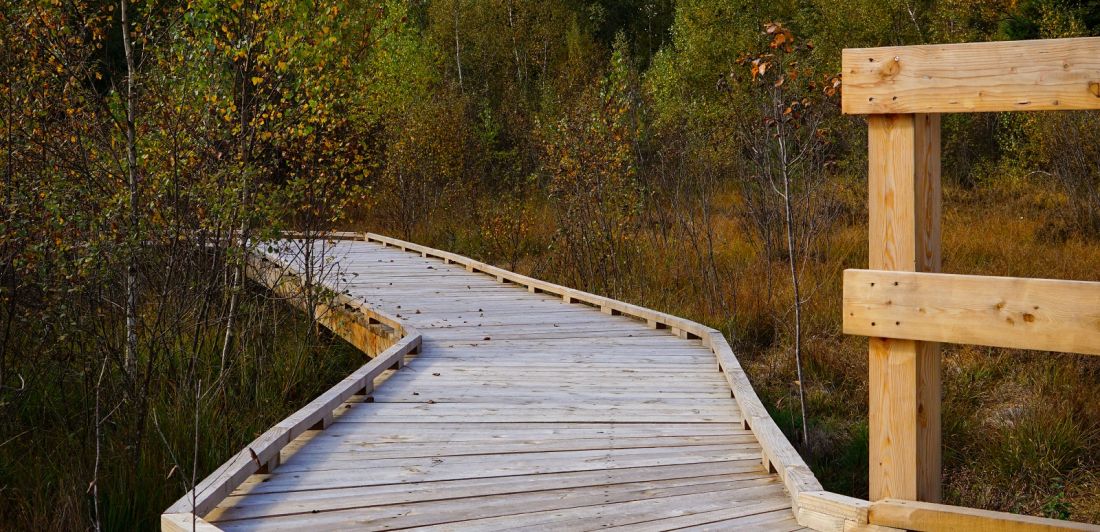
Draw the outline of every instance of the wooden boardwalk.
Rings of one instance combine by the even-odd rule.
[[[635,530],[706,529],[801,530],[780,477],[761,463],[762,447],[752,432],[742,427],[742,415],[711,349],[673,329],[651,329],[647,323],[511,284],[455,264],[371,242],[346,240],[328,243],[325,261],[339,271],[338,288],[417,329],[423,337],[419,354],[409,354],[402,369],[388,372],[370,395],[349,398],[325,430],[305,432],[282,449],[282,463],[269,473],[251,475],[204,518],[223,530],[430,528],[472,530],[532,529],[583,530],[623,527]]]

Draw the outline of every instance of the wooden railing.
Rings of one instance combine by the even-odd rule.
[[[264,433],[203,480],[161,515],[161,529],[167,531],[216,531],[220,529],[201,519],[252,474],[265,473],[279,465],[282,448],[308,430],[322,430],[332,423],[334,410],[354,395],[366,395],[373,391],[375,379],[388,369],[400,369],[405,356],[417,352],[421,344],[421,334],[414,328],[404,324],[396,318],[368,306],[364,301],[342,294],[334,294],[314,304],[313,314],[319,322],[364,352],[377,355],[317,398]],[[308,309],[310,301],[305,295],[305,288],[301,277],[290,272],[278,257],[257,253],[248,260],[248,277],[262,284],[298,307]],[[347,234],[329,234],[326,239],[353,238]]]
[[[847,270],[844,277],[843,332],[869,336],[869,489],[868,524],[923,530],[954,528],[970,530],[1031,529],[1098,529],[1093,526],[938,505],[941,495],[941,363],[938,341],[1100,355],[1100,283],[941,274],[940,113],[1048,110],[1100,110],[1100,37],[1054,40],[853,49],[843,51],[843,112],[868,115],[869,270]]]

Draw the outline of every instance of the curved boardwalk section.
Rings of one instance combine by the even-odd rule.
[[[783,479],[769,463],[756,435],[743,424],[742,413],[712,349],[684,330],[639,320],[514,283],[447,260],[359,239],[316,244],[339,273],[329,276],[335,288],[421,332],[421,349],[367,395],[353,396],[337,408],[333,421],[323,430],[307,431],[283,447],[281,464],[264,474],[252,474],[203,518],[223,530],[426,528],[452,530],[546,529],[585,530],[622,527],[634,530],[707,529],[799,529]],[[283,256],[293,270],[301,264]]]

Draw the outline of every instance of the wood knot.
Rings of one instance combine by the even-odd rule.
[[[1097,97],[1100,97],[1100,81],[1094,81],[1089,83],[1089,89],[1090,93]]]
[[[1027,313],[1023,313],[1023,318],[1025,322],[1031,323],[1035,321],[1035,317],[1033,314]]]
[[[896,58],[894,59],[896,60],[884,62],[882,67],[879,71],[879,76],[883,78],[888,78],[896,76],[901,70],[900,60]]]

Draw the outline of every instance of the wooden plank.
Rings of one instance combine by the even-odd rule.
[[[296,455],[340,453],[347,454],[358,453],[365,458],[436,457],[471,455],[525,453],[536,452],[545,453],[567,451],[675,447],[689,447],[699,445],[759,445],[751,434],[736,435],[642,437],[610,438],[605,437],[578,439],[513,439],[491,442],[420,442],[375,443],[368,441],[349,441],[332,438],[313,439],[308,444],[288,445],[286,451],[297,451]]]
[[[644,454],[622,454],[616,451],[601,453],[597,456],[588,456],[586,460],[545,460],[520,463],[504,460],[488,464],[468,463],[461,461],[436,463],[431,459],[402,461],[400,465],[363,468],[348,466],[335,469],[315,470],[291,473],[264,475],[254,475],[240,485],[233,494],[288,492],[318,489],[333,489],[349,487],[481,478],[587,471],[708,463],[740,463],[750,470],[759,470],[758,452],[748,453],[732,450],[717,450],[697,451],[689,447],[679,451]]]
[[[768,530],[778,532],[785,532],[803,529],[789,510],[783,509],[721,520],[685,527],[677,530],[683,532],[693,532],[723,530]]]
[[[627,502],[586,506],[563,510],[524,513],[507,516],[472,520],[432,527],[424,527],[423,530],[452,530],[458,528],[468,531],[486,531],[523,529],[554,530],[594,530],[615,527],[621,527],[692,514],[698,514],[735,507],[747,516],[769,511],[777,511],[789,508],[789,500],[783,495],[780,486],[770,487],[760,487],[737,490],[724,490],[705,494],[674,496]]]
[[[1062,39],[849,49],[843,51],[843,76],[842,107],[846,114],[931,113],[1100,109],[1100,37]]]
[[[617,459],[631,459],[637,457],[666,457],[681,453],[690,453],[727,459],[747,459],[759,454],[759,446],[756,442],[740,443],[635,447],[619,447],[607,445],[589,449],[565,449],[553,451],[538,449],[519,449],[514,452],[488,453],[480,455],[450,453],[446,444],[435,444],[440,453],[435,455],[419,453],[423,456],[375,457],[360,451],[335,450],[325,453],[297,453],[286,459],[275,472],[276,478],[293,473],[314,472],[329,470],[343,470],[348,468],[365,469],[372,467],[435,467],[444,464],[455,467],[464,464],[475,467],[488,467],[494,465],[506,465],[517,467],[551,465],[575,461]]]
[[[784,527],[761,526],[794,519],[791,509],[786,507],[778,509],[768,505],[750,504],[731,504],[728,508],[694,513],[672,517],[606,528],[602,530],[641,532],[663,532],[671,530],[681,531],[686,530],[763,530],[768,529],[780,531],[789,529]]]
[[[1100,526],[1096,525],[1013,514],[923,502],[891,499],[871,503],[869,515],[871,524],[887,526],[919,531],[962,530],[973,532],[1037,532],[1060,531],[1100,531]]]
[[[283,507],[277,506],[270,508],[276,516],[263,518],[263,529],[294,529],[304,527],[338,527],[354,523],[356,528],[371,530],[409,528],[464,521],[474,518],[481,519],[543,511],[562,510],[591,506],[596,502],[602,505],[677,496],[697,495],[723,491],[733,494],[748,492],[754,489],[774,493],[778,487],[774,479],[764,478],[742,479],[727,479],[721,476],[642,482],[613,486],[602,485],[540,491],[529,491],[455,499],[447,499],[369,507],[355,506],[344,508],[339,507],[351,501],[339,501],[336,505],[315,503],[309,514],[288,514]],[[256,524],[252,522],[225,522],[224,529],[229,531]]]
[[[509,423],[476,422],[470,423],[419,423],[411,420],[406,422],[394,421],[365,424],[337,424],[323,432],[303,436],[299,439],[339,439],[343,441],[370,441],[376,443],[399,442],[483,442],[534,439],[568,439],[603,438],[612,439],[630,437],[708,436],[746,433],[733,423],[632,423],[628,424],[612,423],[535,422]]]
[[[871,270],[846,270],[844,276],[844,333],[859,335],[1089,354],[1100,355],[1100,283],[1092,282],[944,274],[888,272]]]
[[[288,493],[254,494],[230,497],[208,517],[215,521],[258,517],[271,514],[274,508],[291,513],[307,513],[319,508],[363,507],[426,501],[453,499],[511,493],[592,486],[612,487],[617,485],[675,479],[694,479],[715,476],[730,480],[765,478],[767,475],[750,464],[734,462],[723,462],[604,470],[439,481],[430,483],[415,483],[300,491]]]
[[[936,501],[940,500],[941,444],[940,410],[941,374],[938,344],[872,337],[869,342],[869,410],[870,496],[872,500],[890,497]],[[940,267],[940,229],[941,207],[940,174],[940,123],[938,115],[874,115],[869,118],[869,260],[871,269],[909,271],[938,271]]]
[[[389,406],[399,405],[417,407],[431,407],[424,409],[384,410],[369,408],[352,409],[344,414],[336,423],[365,423],[385,420],[404,419],[411,421],[444,423],[470,421],[490,421],[503,423],[532,421],[559,422],[585,422],[646,423],[682,421],[728,423],[739,422],[742,418],[733,405],[726,409],[700,409],[685,412],[683,408],[667,409],[649,409],[641,408],[621,409],[609,408],[605,410],[596,405],[592,408],[550,405],[543,407],[534,405],[512,408],[465,410],[450,407],[469,405],[471,403],[445,403],[427,404],[405,403],[388,403]]]

